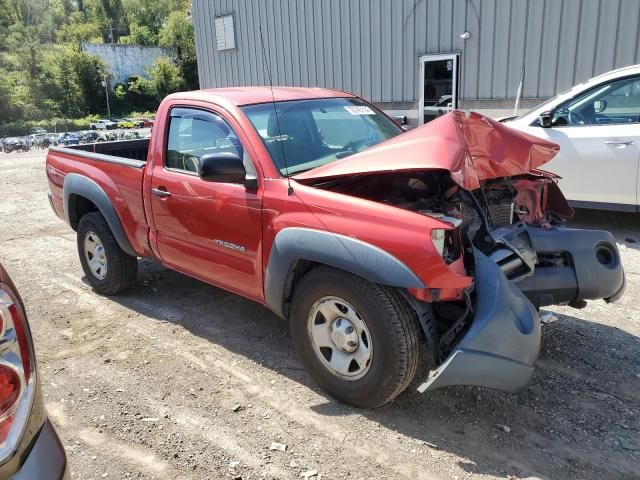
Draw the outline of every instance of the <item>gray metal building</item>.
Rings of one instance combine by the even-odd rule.
[[[274,84],[283,85],[328,87],[353,92],[395,113],[404,112],[415,122],[427,121],[452,107],[480,110],[497,115],[508,113],[513,109],[520,81],[524,77],[521,108],[529,107],[599,73],[640,62],[640,0],[193,0],[192,16],[195,29],[200,84],[202,88],[247,85],[266,85],[268,81],[261,45],[260,30],[261,26]]]

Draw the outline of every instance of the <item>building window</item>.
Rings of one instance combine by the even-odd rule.
[[[215,29],[217,50],[220,51],[235,49],[235,45],[234,22],[233,15],[228,15],[220,16],[214,18],[214,25]]]

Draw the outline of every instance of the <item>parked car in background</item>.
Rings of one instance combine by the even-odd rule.
[[[83,131],[78,134],[81,143],[91,143],[96,142],[100,135],[100,133],[96,131]]]
[[[68,146],[73,145],[77,145],[81,142],[80,141],[78,134],[74,133],[65,132],[60,135],[57,140],[57,144],[60,145]]]
[[[247,87],[178,93],[163,99],[151,138],[48,150],[46,165],[52,207],[77,233],[78,254],[85,276],[96,292],[112,296],[135,284],[139,257],[155,258],[168,267],[257,301],[289,321],[294,345],[307,371],[325,391],[341,401],[363,407],[376,407],[392,400],[411,383],[421,355],[429,354],[436,368],[419,388],[422,392],[450,385],[480,385],[515,392],[525,388],[533,376],[541,338],[537,308],[555,303],[582,307],[587,299],[617,300],[624,291],[624,274],[615,240],[609,232],[566,228],[565,220],[573,215],[552,175],[536,169],[556,155],[557,145],[512,129],[480,115],[454,111],[408,133],[376,107],[353,95],[331,89]]]
[[[424,123],[428,122],[445,114],[453,110],[452,95],[443,95],[435,102],[430,103],[425,103],[424,108]]]
[[[118,129],[119,128],[128,129],[137,127],[136,126],[136,124],[132,121],[128,119],[119,119],[115,120]]]
[[[116,122],[106,119],[101,119],[96,122],[90,124],[89,126],[91,130],[104,129],[109,130],[117,128],[117,126]]]
[[[144,128],[145,122],[144,122],[141,120],[134,118],[126,118],[125,120],[129,121],[129,122],[133,123],[134,127],[132,128]]]
[[[141,125],[139,128],[149,128],[153,126],[154,122],[154,120],[149,118],[143,117],[137,117],[132,119],[133,120],[137,122]]]
[[[32,148],[41,149],[46,144],[45,140],[48,136],[50,134],[46,133],[42,133],[38,134],[33,134],[29,135],[29,141],[32,147]]]
[[[66,454],[54,428],[48,419],[44,406],[33,342],[24,305],[15,286],[2,266],[0,264],[0,479],[22,480],[47,479],[57,480],[69,478]]]
[[[563,192],[573,206],[609,210],[640,211],[640,64],[605,73],[580,84],[540,105],[522,116],[503,120],[508,126],[553,142],[560,146],[560,153],[544,167],[560,176],[559,184]]]
[[[46,135],[47,133],[47,132],[44,128],[40,127],[32,127],[30,131],[31,134],[42,135]]]

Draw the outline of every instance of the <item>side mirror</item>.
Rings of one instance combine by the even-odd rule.
[[[549,128],[552,126],[553,112],[551,111],[545,111],[540,114],[539,117],[540,126],[544,128]]]
[[[607,101],[603,100],[597,100],[593,102],[594,113],[600,113],[607,109]]]
[[[198,174],[203,180],[207,181],[223,183],[236,183],[245,184],[246,172],[242,159],[237,154],[229,152],[224,152],[220,153],[211,153],[203,155],[199,160]]]
[[[392,117],[396,122],[402,126],[407,125],[408,125],[408,119],[406,115],[393,115]]]

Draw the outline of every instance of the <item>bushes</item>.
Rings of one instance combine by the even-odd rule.
[[[114,112],[128,112],[135,109],[155,110],[163,98],[169,94],[184,89],[184,80],[180,67],[168,58],[158,58],[152,68],[148,69],[149,79],[136,76],[129,77],[126,82],[115,85],[113,96],[114,100],[113,108]]]
[[[155,94],[155,90],[151,81],[141,77],[133,76],[128,78],[126,82],[117,84],[114,89],[113,96],[113,103],[112,105],[114,112],[128,112],[134,109],[155,110],[158,104]]]
[[[155,94],[155,98],[159,102],[166,96],[170,94],[181,90],[184,86],[184,80],[180,67],[174,63],[170,58],[158,58],[153,68],[149,69],[150,81]]]

